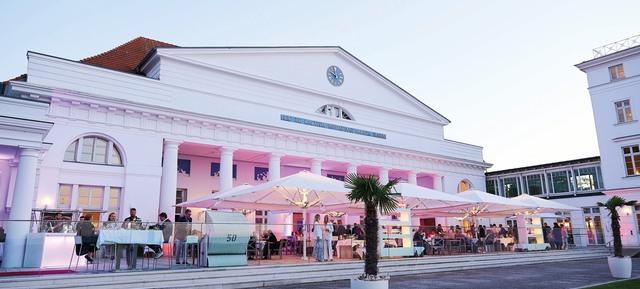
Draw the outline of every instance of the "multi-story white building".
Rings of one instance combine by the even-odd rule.
[[[12,107],[1,105],[0,114],[10,111],[15,119],[31,116],[23,111],[31,109],[41,113],[36,120],[39,135],[38,145],[26,146],[0,138],[0,209],[0,219],[28,219],[33,208],[81,210],[97,219],[105,219],[108,212],[116,212],[121,220],[129,209],[135,206],[143,220],[155,220],[158,212],[177,213],[174,204],[246,183],[255,183],[305,170],[337,178],[355,172],[378,175],[382,180],[395,178],[452,193],[471,187],[485,190],[484,172],[490,165],[483,160],[481,147],[445,139],[443,131],[450,121],[340,47],[181,47],[144,38],[137,38],[110,51],[78,61],[29,51],[26,76],[5,83],[1,100],[15,102]],[[21,265],[26,230],[8,223],[4,267]],[[301,215],[270,216],[272,222],[296,224],[301,221]],[[256,222],[264,222],[264,212],[258,212]],[[3,119],[2,127],[14,125]]]
[[[640,62],[640,36],[636,36],[594,49],[594,58],[575,65],[581,70],[587,74],[588,87],[591,98],[601,160],[602,177],[605,185],[605,194],[621,196],[628,200],[640,200],[640,121]],[[623,208],[621,221],[623,240],[624,245],[640,245],[640,239],[638,235],[638,217],[640,213],[639,208]]]

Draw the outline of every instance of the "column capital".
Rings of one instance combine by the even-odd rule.
[[[285,153],[279,152],[270,152],[269,155],[270,158],[280,158],[286,155]]]
[[[317,162],[321,163],[325,161],[324,159],[318,158],[312,158],[311,160],[312,164],[314,162],[319,163]]]
[[[235,151],[239,148],[232,146],[221,146],[219,150],[220,150],[221,153],[225,152],[226,153],[230,153]]]
[[[173,147],[173,146],[177,147],[184,142],[181,140],[175,139],[171,139],[165,138],[163,142],[164,146]]]
[[[42,148],[27,146],[19,146],[20,151],[19,156],[20,157],[26,156],[31,157],[39,157],[41,152],[44,150]]]

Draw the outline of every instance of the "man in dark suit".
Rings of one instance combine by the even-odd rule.
[[[267,231],[268,235],[266,242],[267,242],[263,249],[263,258],[271,257],[269,255],[269,251],[274,252],[279,248],[278,240],[274,233],[270,230]],[[279,254],[281,254],[280,251]]]
[[[163,243],[168,243],[171,236],[173,232],[173,226],[166,213],[163,212],[159,214],[159,222],[155,225],[153,225],[150,229],[162,230],[163,234]],[[156,253],[154,257],[157,259],[163,256],[162,247],[158,245],[151,245],[148,247]]]

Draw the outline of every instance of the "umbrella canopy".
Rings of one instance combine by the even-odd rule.
[[[305,171],[295,174],[231,193],[226,193],[218,198],[214,206],[216,208],[239,208],[277,210],[285,210],[294,208],[305,209],[313,207],[320,207],[338,205],[350,203],[345,194],[350,191],[344,187],[344,182]]]
[[[205,208],[211,208],[215,203],[218,198],[226,196],[233,195],[239,191],[249,188],[254,187],[247,184],[242,184],[244,185],[237,186],[231,189],[213,194],[204,196],[196,199],[180,203],[175,205],[177,207]]]
[[[533,196],[526,194],[521,195],[513,198],[513,199],[521,202],[526,204],[535,211],[533,213],[551,213],[559,211],[578,211],[582,209],[557,202]]]
[[[453,206],[424,210],[423,212],[430,215],[445,216],[470,217],[482,216],[485,217],[501,217],[508,216],[521,211],[529,209],[529,205],[519,201],[491,194],[477,190],[468,190],[456,195],[471,202],[471,204],[465,204],[457,206]]]
[[[394,186],[394,190],[397,194],[396,197],[399,201],[399,205],[412,210],[412,212],[419,212],[422,210],[443,207],[459,206],[460,205],[471,204],[471,201],[453,194],[443,192],[409,183],[399,183]],[[343,207],[337,206],[331,208],[338,210],[348,212],[354,211],[360,213],[365,206],[361,203],[350,203]]]

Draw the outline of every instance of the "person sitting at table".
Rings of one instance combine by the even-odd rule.
[[[363,227],[356,223],[354,223],[354,227],[353,229],[354,233],[353,234],[355,235],[357,240],[364,240],[365,233],[364,232]]]
[[[424,239],[425,237],[423,231],[422,233],[422,229],[418,228],[414,233],[413,238],[414,246],[419,246],[424,247]]]
[[[436,233],[440,236],[442,236],[444,232],[444,231],[441,224],[438,224],[436,228]]]
[[[175,222],[176,224],[175,235],[174,237],[175,241],[176,263],[179,264],[187,264],[186,249],[186,240],[187,236],[191,233],[191,226],[192,220],[191,215],[192,213],[190,209],[186,209],[182,215],[176,218]]]
[[[508,232],[506,228],[501,224],[499,224],[499,237],[507,237]]]
[[[87,215],[85,216],[81,216],[80,219],[76,225],[76,229],[77,235],[81,237],[81,245],[76,245],[76,251],[77,255],[84,255],[84,257],[88,263],[93,263],[93,260],[95,252],[95,248],[97,241],[97,237],[95,234],[95,228],[91,221],[91,215]]]
[[[64,231],[64,225],[71,221],[71,218],[63,215],[61,212],[57,212],[54,217],[53,220],[50,220],[47,225],[48,227],[48,231],[56,233],[59,233]]]
[[[338,220],[337,223],[337,227],[335,231],[334,232],[334,236],[343,237],[341,236],[347,235],[347,230],[343,224],[342,224],[341,220]]]
[[[159,222],[149,228],[151,229],[162,230],[163,234],[163,243],[168,243],[172,234],[173,230],[173,226],[166,213],[163,212],[159,214]],[[163,256],[162,246],[158,245],[150,245],[149,248],[153,250],[155,254],[154,258],[157,259]]]
[[[141,229],[142,227],[142,220],[138,217],[136,216],[137,212],[136,208],[130,208],[130,216],[124,219],[124,221],[122,225],[122,228],[127,229]]]
[[[455,231],[454,226],[450,226],[449,230],[445,233],[445,238],[450,239],[456,238],[455,237]]]
[[[265,239],[266,243],[263,249],[263,259],[271,258],[270,257],[270,253],[273,252],[277,252],[279,246],[278,240],[274,233],[270,230],[267,230],[266,234],[267,238]],[[281,254],[281,251],[277,253]]]
[[[107,221],[103,222],[102,227],[102,229],[113,230],[118,229],[118,227],[117,216],[115,212],[111,212],[108,216]]]

